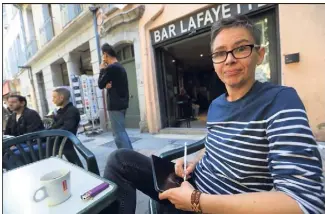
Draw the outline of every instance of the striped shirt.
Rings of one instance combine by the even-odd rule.
[[[296,92],[293,88],[278,86],[268,83],[261,83],[256,81],[250,91],[242,98],[233,102],[228,102],[225,93],[211,103],[207,118],[207,126],[208,132],[205,145],[206,153],[196,167],[194,174],[197,187],[200,191],[211,194],[235,194],[275,190],[283,192],[297,201],[304,213],[325,213],[325,197],[321,158],[314,137],[310,128],[304,106]]]

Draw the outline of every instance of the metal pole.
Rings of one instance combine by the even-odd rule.
[[[101,60],[102,60],[101,56],[100,47],[100,41],[98,32],[97,27],[97,21],[96,12],[98,8],[97,7],[96,11],[93,11],[93,23],[95,35],[96,45],[97,49],[98,59],[99,64],[101,64]]]
[[[96,46],[98,57],[98,61],[100,65],[102,60],[101,56],[100,47],[100,40],[99,35],[97,29],[97,20],[96,13],[99,8],[98,6],[93,6],[89,7],[89,9],[93,14],[93,25],[95,34]],[[102,128],[106,131],[107,129],[107,121],[108,123],[107,116],[107,112],[105,99],[105,95],[104,90],[102,90],[103,104],[104,109],[105,123],[105,127]]]

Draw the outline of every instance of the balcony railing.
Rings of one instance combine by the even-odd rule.
[[[44,45],[50,41],[54,36],[52,20],[52,18],[48,18],[40,29],[40,39],[41,45]]]
[[[82,12],[83,8],[80,4],[61,4],[60,7],[61,10],[62,24],[63,27],[67,25],[69,23],[74,19]]]
[[[26,52],[26,59],[28,60],[33,56],[35,55],[38,49],[37,44],[37,42],[35,38],[32,38],[27,45]]]

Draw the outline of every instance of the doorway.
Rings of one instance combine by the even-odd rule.
[[[134,54],[134,49],[132,44],[121,44],[116,48],[117,52],[117,58],[118,60],[125,69],[127,73],[128,82],[129,96],[129,107],[127,110],[126,115],[125,126],[128,128],[139,128],[140,118],[139,100],[138,96],[137,81],[136,70]]]

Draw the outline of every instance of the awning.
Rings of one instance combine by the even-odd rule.
[[[6,83],[3,84],[3,96],[7,95],[8,93],[9,95],[10,89],[10,81],[8,80],[4,82]]]

